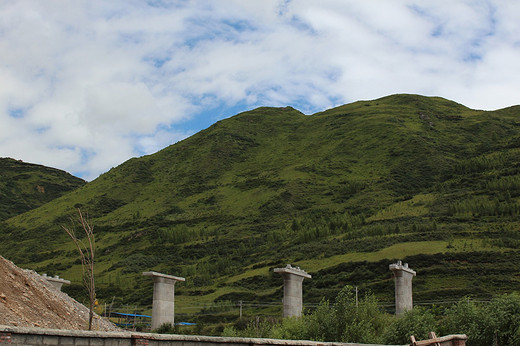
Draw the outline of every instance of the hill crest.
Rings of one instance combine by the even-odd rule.
[[[58,169],[52,168],[37,164],[28,163],[10,158],[0,158],[0,197],[0,221],[35,208],[63,195],[72,190],[85,184],[84,180],[73,176],[66,172]]]

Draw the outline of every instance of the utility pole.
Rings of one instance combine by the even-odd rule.
[[[240,319],[242,319],[242,302],[243,304],[242,300],[239,301],[240,311]]]

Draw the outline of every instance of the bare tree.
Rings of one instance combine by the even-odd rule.
[[[80,239],[76,234],[74,225],[76,224],[75,220],[71,217],[72,225],[70,228],[63,226],[62,227],[73,241],[81,257],[83,282],[89,297],[89,325],[88,329],[92,331],[93,310],[96,299],[94,273],[95,242],[93,227],[89,222],[88,215],[84,215],[78,207],[77,210],[79,224],[87,237],[84,239]]]

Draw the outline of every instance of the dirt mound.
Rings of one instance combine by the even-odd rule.
[[[89,312],[88,308],[57,289],[35,272],[19,268],[11,262],[0,256],[0,325],[27,327],[35,327],[59,329],[68,329],[83,330],[88,328],[88,320]],[[119,329],[111,323],[96,315],[93,324],[93,330],[106,331],[115,331]]]

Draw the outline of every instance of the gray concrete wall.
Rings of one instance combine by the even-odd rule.
[[[90,345],[109,346],[130,346],[137,345],[160,346],[252,346],[259,345],[312,346],[384,346],[382,345],[349,343],[337,343],[291,340],[264,339],[252,338],[235,338],[183,335],[174,335],[143,333],[117,332],[78,331],[32,328],[24,328],[4,326],[0,326],[0,345],[4,344],[14,346],[53,345],[84,346]]]

